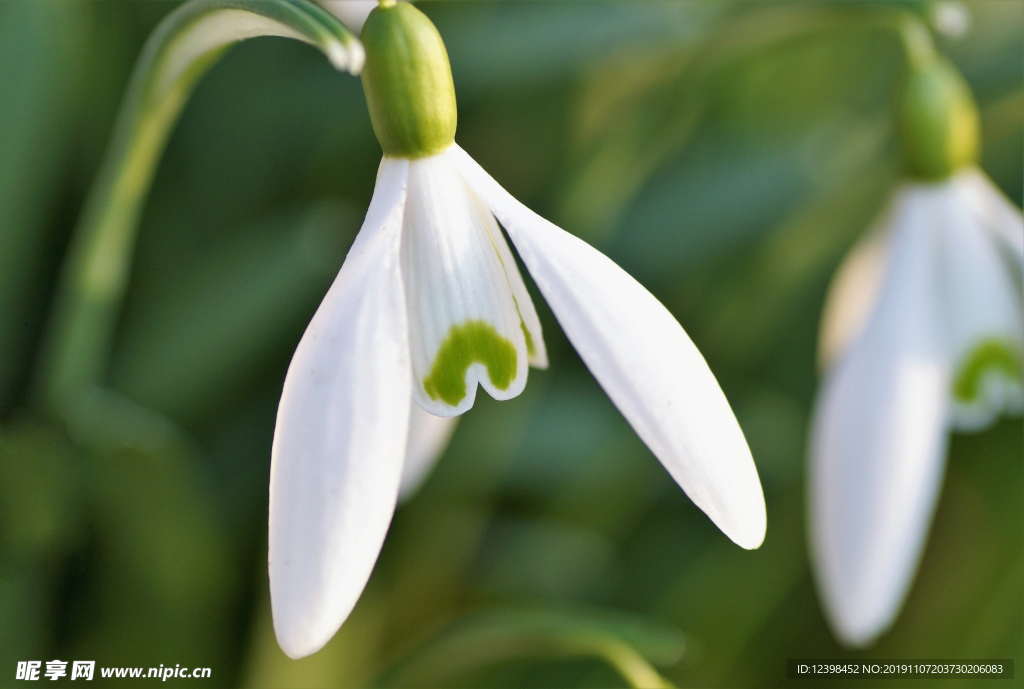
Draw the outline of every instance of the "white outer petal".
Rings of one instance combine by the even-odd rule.
[[[824,306],[819,339],[819,367],[825,371],[838,360],[849,345],[862,331],[877,302],[888,258],[892,228],[905,225],[928,214],[935,222],[939,221],[951,184],[947,181],[936,184],[907,182],[896,189],[876,222],[854,246],[840,265],[830,285]]]
[[[418,489],[427,477],[448,445],[457,425],[459,417],[439,417],[424,411],[417,403],[413,402],[410,409],[406,456],[402,475],[399,500],[403,501],[411,497]]]
[[[880,298],[861,334],[827,376],[816,406],[811,438],[810,525],[813,564],[827,614],[837,635],[846,643],[859,646],[869,643],[893,621],[913,577],[935,506],[944,464],[949,376],[942,331],[940,293],[937,283],[936,230],[929,216],[920,205],[892,231],[891,251]]]
[[[756,468],[735,416],[707,364],[676,320],[656,298],[613,262],[586,243],[551,224],[518,202],[457,146],[449,150],[471,186],[482,196],[505,228],[566,333],[595,377],[635,430],[689,496],[733,541],[745,548],[756,548],[763,542],[766,524],[765,504]]]
[[[339,628],[362,592],[381,547],[394,510],[404,458],[410,384],[404,301],[399,262],[401,220],[407,162],[383,161],[376,189],[364,224],[336,280],[307,328],[289,367],[278,412],[270,477],[269,572],[274,627],[281,649],[296,659],[319,650]]]

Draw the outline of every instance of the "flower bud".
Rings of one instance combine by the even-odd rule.
[[[899,112],[904,154],[909,173],[918,179],[935,180],[947,178],[963,167],[975,164],[978,152],[978,113],[968,85],[949,61],[937,56],[913,67],[905,85]]]
[[[457,114],[453,79],[445,46],[439,32],[430,20],[410,3],[399,2],[375,8],[368,18],[360,35],[367,55],[362,80],[374,131],[386,155],[407,158],[421,158],[440,152],[454,142]]]

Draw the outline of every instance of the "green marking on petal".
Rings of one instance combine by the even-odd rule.
[[[976,401],[981,392],[981,386],[984,375],[989,371],[994,370],[1014,380],[1024,380],[1024,364],[1020,351],[1009,341],[998,339],[990,339],[982,342],[973,348],[960,365],[953,383],[953,394],[956,400],[965,403],[970,403]]]
[[[425,391],[433,399],[439,399],[455,407],[467,394],[465,375],[471,364],[480,363],[486,367],[491,383],[499,389],[507,389],[515,377],[517,365],[517,354],[514,344],[499,334],[494,327],[484,321],[474,320],[452,327],[439,349],[430,373],[423,381]]]
[[[524,335],[528,355],[531,357],[536,354],[536,349],[534,341],[524,321],[520,320],[521,329]]]

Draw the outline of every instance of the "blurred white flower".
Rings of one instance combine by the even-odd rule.
[[[810,523],[813,557],[819,586],[831,624],[843,642],[858,646],[870,643],[892,623],[907,592],[923,548],[943,473],[949,429],[981,430],[1003,413],[1019,413],[1024,406],[1022,379],[1024,330],[1020,284],[1024,262],[1024,222],[1020,213],[977,168],[968,166],[942,182],[906,182],[895,194],[881,221],[852,252],[838,273],[827,300],[821,338],[825,380],[819,394],[811,438]]]
[[[517,397],[526,385],[529,366],[548,366],[540,321],[499,221],[579,354],[631,425],[688,495],[737,545],[755,549],[763,541],[766,524],[764,497],[750,451],[723,392],[699,352],[669,311],[635,280],[598,251],[530,211],[503,189],[454,142],[456,119],[454,87],[444,42],[428,18],[408,3],[391,3],[374,10],[361,33],[367,59],[362,79],[374,128],[384,152],[366,219],[336,279],[308,327],[289,366],[278,411],[270,483],[269,566],[274,628],[283,651],[295,658],[315,652],[335,633],[358,600],[381,548],[399,493],[414,488],[452,431],[451,420],[473,407],[478,385],[498,401]]]
[[[951,38],[960,38],[966,35],[970,28],[971,22],[971,13],[962,0],[941,0],[931,5],[931,21],[936,30],[941,34]]]

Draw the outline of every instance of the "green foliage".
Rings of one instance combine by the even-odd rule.
[[[473,686],[502,688],[622,686],[627,680],[597,645],[641,660],[676,687],[775,687],[785,685],[786,658],[864,656],[840,649],[826,628],[808,571],[804,519],[805,437],[815,388],[817,325],[825,287],[841,256],[876,214],[903,165],[894,104],[904,58],[888,13],[901,2],[420,3],[448,43],[459,101],[459,143],[526,204],[598,246],[635,275],[680,319],[715,370],[745,429],[766,488],[769,534],[761,550],[746,553],[729,543],[679,491],[589,376],[538,296],[552,366],[532,373],[524,395],[499,405],[481,395],[423,490],[400,508],[374,575],[353,616],[323,652],[302,661],[287,660],[272,639],[266,588],[266,487],[275,408],[289,357],[360,224],[380,154],[359,83],[295,41],[260,39],[234,49],[201,81],[172,134],[142,212],[138,248],[127,276],[127,301],[104,353],[105,389],[90,391],[76,415],[58,424],[32,411],[28,392],[63,255],[99,166],[133,62],[152,28],[176,3],[12,0],[0,4],[0,54],[11,68],[0,116],[0,666],[7,673],[20,659],[93,658],[106,665],[210,665],[214,679],[168,682],[166,686],[263,687]],[[1015,419],[983,434],[954,437],[939,512],[905,612],[870,657],[1022,657],[1021,423]],[[1017,58],[1024,18],[1014,2],[975,0],[970,34],[939,46],[964,73],[979,103],[983,165],[1019,205],[1023,181],[1024,85]],[[970,680],[948,680],[933,686],[972,688]]]

